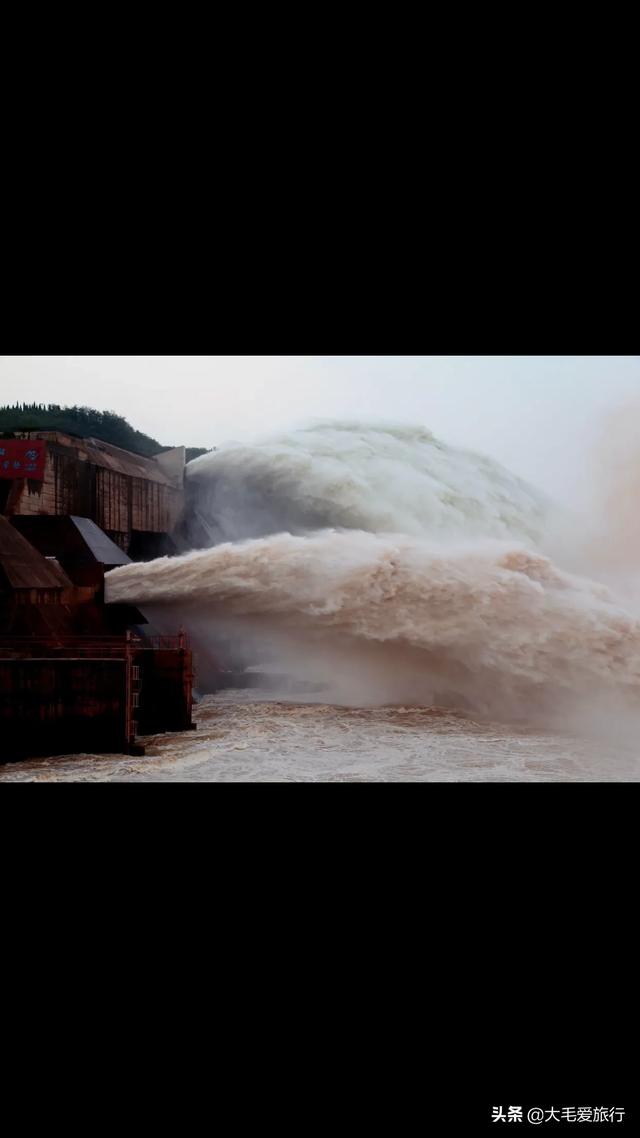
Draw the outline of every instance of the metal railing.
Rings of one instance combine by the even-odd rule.
[[[171,636],[159,636],[141,637],[128,632],[125,636],[97,636],[93,635],[81,636],[0,636],[0,658],[9,658],[17,656],[25,656],[54,657],[65,656],[101,658],[125,658],[135,652],[147,650],[184,650],[190,647],[189,641],[184,632]]]

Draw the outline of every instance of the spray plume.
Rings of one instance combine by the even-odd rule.
[[[509,716],[556,708],[559,701],[610,699],[634,708],[640,697],[640,624],[605,587],[555,567],[543,551],[545,531],[555,513],[546,498],[488,458],[446,446],[426,431],[406,427],[324,423],[249,447],[228,446],[189,465],[195,529],[206,527],[217,544],[181,556],[115,569],[106,579],[108,600],[158,606],[178,606],[194,634],[224,631],[268,652],[298,673],[328,680],[344,702],[442,702]]]

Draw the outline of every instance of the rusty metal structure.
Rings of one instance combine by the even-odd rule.
[[[182,633],[175,637],[145,638],[128,633],[122,637],[0,637],[0,761],[12,761],[29,756],[65,754],[83,751],[145,754],[137,736],[192,729],[192,653],[187,639]]]
[[[71,607],[75,601],[73,584],[56,560],[44,558],[4,517],[0,516],[0,632],[14,635],[67,634],[72,630]]]
[[[0,511],[7,516],[77,516],[92,519],[120,548],[136,557],[155,556],[161,552],[159,538],[168,538],[177,525],[184,507],[184,447],[177,448],[148,459],[94,438],[79,438],[54,431],[30,432],[24,441],[44,448],[44,477],[40,479],[29,476],[26,465],[17,469],[13,477],[0,479]]]
[[[95,439],[81,439],[55,432],[39,431],[5,443],[0,474],[0,762],[32,756],[102,751],[144,754],[140,736],[192,728],[193,656],[184,633],[172,637],[148,635],[145,615],[132,606],[104,604],[104,574],[116,566],[172,551],[171,537],[183,511],[184,447],[147,459]]]

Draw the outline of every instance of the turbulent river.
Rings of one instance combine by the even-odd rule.
[[[319,702],[291,702],[290,694],[241,690],[204,696],[195,710],[197,731],[146,738],[146,757],[76,755],[0,766],[0,781],[247,782],[537,782],[640,781],[640,742],[584,739],[572,732],[550,731],[526,725],[508,727],[448,709],[398,706],[362,707],[337,706]]]

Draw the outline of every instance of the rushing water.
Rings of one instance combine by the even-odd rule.
[[[78,755],[25,762],[0,767],[0,782],[43,781],[326,782],[505,782],[640,781],[640,745],[626,739],[616,743],[584,739],[571,732],[552,732],[529,726],[509,727],[448,709],[403,706],[349,707],[316,702],[292,703],[289,695],[243,690],[205,696],[196,709],[197,731],[148,737],[146,757]]]
[[[525,718],[539,725],[601,712],[601,724],[634,715],[640,727],[640,623],[637,604],[581,571],[579,551],[585,533],[540,494],[487,457],[446,446],[422,428],[340,423],[319,425],[248,447],[231,446],[195,461],[190,468],[193,525],[209,535],[206,548],[113,570],[106,578],[107,599],[153,609],[155,621],[182,622],[193,637],[201,658],[224,637],[252,664],[280,665],[282,672],[331,689],[330,703],[357,705],[396,704],[461,707],[506,723]],[[563,532],[563,563],[550,556],[559,527]]]
[[[81,756],[28,763],[1,771],[0,780],[37,779],[239,781],[584,781],[637,780],[640,730],[640,630],[636,547],[602,529],[596,542],[626,574],[624,588],[606,587],[587,548],[585,531],[537,491],[486,457],[447,446],[421,427],[326,422],[247,446],[229,445],[188,465],[190,508],[183,534],[190,549],[185,555],[117,568],[105,578],[107,601],[136,603],[161,630],[174,631],[181,622],[193,638],[199,687],[214,690],[217,659],[235,672],[247,666],[292,679],[286,690],[223,691],[203,698],[197,708],[198,732],[151,738],[145,759]],[[626,500],[622,487],[609,499],[608,517]]]

